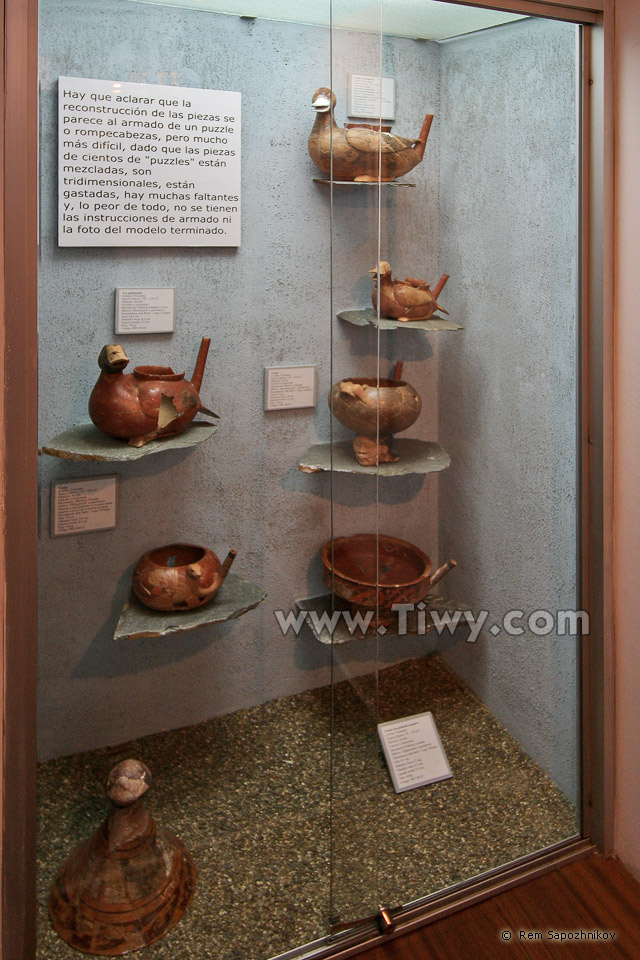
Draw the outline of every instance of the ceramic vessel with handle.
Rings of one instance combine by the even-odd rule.
[[[378,610],[378,623],[389,625],[395,621],[395,612],[390,608],[395,604],[416,604],[425,598],[434,585],[446,575],[457,563],[450,559],[433,573],[430,558],[421,550],[409,542],[383,534],[357,534],[328,540],[322,548],[325,584],[350,605],[354,611]]]
[[[433,118],[431,114],[426,114],[419,136],[414,139],[397,136],[384,127],[361,124],[343,128],[337,126],[334,116],[336,97],[329,88],[321,87],[314,93],[312,103],[316,117],[308,142],[308,151],[315,164],[327,175],[332,175],[334,180],[362,182],[390,181],[407,173],[422,161]]]
[[[401,378],[402,364],[397,364],[395,370],[394,377],[389,379],[359,377],[347,378],[334,385],[328,399],[334,416],[343,424],[356,432],[353,445],[356,458],[361,465],[374,466],[378,463],[397,462],[399,458],[392,446],[393,434],[406,430],[415,422],[421,410],[421,399],[414,387]]]
[[[124,350],[119,344],[103,346],[98,361],[101,373],[89,398],[89,414],[94,425],[103,432],[111,436],[128,440],[131,446],[141,446],[152,440],[178,434],[186,429],[202,406],[199,395],[210,342],[209,338],[202,339],[192,379],[187,381],[184,373],[175,373],[170,366],[137,366],[129,375],[122,372],[130,361]]]
[[[380,315],[388,318],[397,319],[402,322],[408,322],[412,320],[429,320],[436,310],[448,313],[438,302],[438,297],[450,277],[444,273],[432,291],[429,283],[417,278],[393,279],[391,265],[383,260],[377,268],[369,271],[374,280],[374,288],[372,294],[372,304],[376,310],[378,306],[378,276],[380,280],[380,291],[379,295]]]
[[[213,600],[225,579],[238,551],[231,549],[222,565],[216,554],[207,548],[189,544],[176,543],[154,549],[144,554],[135,566],[132,585],[135,594],[142,603],[151,609],[165,611],[187,610],[200,607]]]

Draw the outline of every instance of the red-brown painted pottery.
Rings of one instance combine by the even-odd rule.
[[[380,378],[354,377],[345,379],[334,385],[328,399],[334,415],[341,423],[359,434],[374,439],[378,436],[378,429],[381,437],[394,434],[406,430],[415,422],[421,410],[421,399],[414,387],[404,380]]]
[[[144,554],[137,564],[133,574],[133,589],[140,602],[153,609],[164,611],[186,610],[203,606],[214,598],[221,586],[236,555],[236,551],[231,549],[223,565],[216,554],[202,546],[178,543],[157,548]]]
[[[322,556],[325,584],[355,608],[375,610],[377,600],[380,622],[392,619],[394,615],[391,606],[397,603],[416,603],[425,598],[431,587],[431,561],[425,553],[407,541],[384,535],[359,534],[351,536],[335,538],[333,542],[329,541],[323,546]]]
[[[102,371],[89,398],[89,414],[94,425],[103,432],[111,436],[129,440],[131,445],[140,446],[151,440],[178,434],[185,430],[202,406],[199,394],[210,342],[209,338],[203,338],[191,381],[187,381],[184,373],[176,373],[169,366],[137,366],[130,375],[122,372],[130,361],[121,345],[108,345],[103,348],[97,361]]]
[[[91,837],[79,845],[58,872],[50,893],[49,912],[55,931],[76,950],[95,955],[116,956],[144,947],[160,938],[182,918],[193,897],[196,881],[196,869],[189,853],[180,840],[171,833],[158,827],[141,800],[152,780],[146,765],[136,760],[125,760],[112,770],[106,787],[112,806],[106,820]]]

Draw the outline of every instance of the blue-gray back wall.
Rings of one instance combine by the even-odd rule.
[[[282,637],[273,610],[290,610],[294,599],[323,592],[318,550],[330,535],[329,477],[300,474],[296,462],[310,444],[330,438],[326,396],[331,380],[330,220],[328,188],[312,182],[318,173],[306,151],[313,119],[312,93],[330,79],[329,35],[324,29],[116,0],[41,0],[41,60],[40,442],[85,419],[101,345],[113,342],[114,289],[118,286],[176,286],[179,317],[174,335],[120,337],[133,363],[165,363],[191,372],[202,334],[212,341],[202,392],[203,402],[222,416],[215,439],[188,454],[162,453],[125,466],[78,464],[41,457],[42,524],[40,560],[40,754],[42,758],[84,750],[196,721],[329,682],[328,650],[306,635]],[[242,244],[239,249],[58,248],[56,234],[56,99],[59,74],[241,91],[243,95]],[[268,601],[238,621],[169,638],[113,642],[113,631],[129,589],[132,568],[143,551],[176,540],[210,545],[219,555],[234,547],[239,551],[233,570],[265,588]],[[382,227],[400,270],[438,275],[438,131],[435,123],[425,159],[412,178],[419,186],[395,191]],[[333,296],[335,311],[368,305],[377,253],[377,189],[350,188],[335,197]],[[118,473],[120,522],[114,531],[52,539],[48,535],[48,498],[51,479]],[[384,45],[384,68],[397,78],[398,96],[397,130],[417,137],[425,112],[438,113],[438,45],[391,38]],[[415,541],[437,558],[437,480],[398,479],[381,491],[380,529]],[[395,360],[407,360],[406,375],[423,396],[424,410],[411,434],[433,440],[437,433],[437,367],[425,338],[382,336],[382,375]],[[263,367],[267,364],[318,362],[318,411],[263,412]],[[340,122],[345,120],[347,72],[379,73],[379,38],[340,32],[335,38],[333,71]],[[343,476],[334,481],[336,535],[375,528],[375,480]],[[350,375],[375,375],[376,334],[336,321],[333,325],[333,380]],[[375,647],[361,643],[346,667],[351,674],[372,670]],[[411,655],[416,645],[399,643],[383,652],[388,662]],[[350,435],[336,424],[336,437]]]
[[[440,440],[451,453],[453,465],[440,485],[440,533],[443,553],[455,555],[460,565],[450,587],[460,601],[489,614],[481,637],[475,644],[459,643],[447,654],[453,667],[574,802],[577,797],[577,639],[554,628],[540,637],[533,630],[549,628],[545,615],[531,630],[527,618],[542,609],[555,620],[557,611],[576,609],[576,457],[577,239],[576,28],[572,25],[529,19],[441,46],[441,91],[442,107],[440,239],[443,263],[452,276],[448,306],[467,328],[461,340],[442,340],[439,369]],[[513,621],[521,636],[508,636],[501,619],[511,609],[524,613]]]

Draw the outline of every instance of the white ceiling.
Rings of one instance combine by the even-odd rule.
[[[337,28],[376,32],[381,28],[384,33],[399,36],[435,40],[440,41],[519,19],[518,15],[486,10],[433,0],[333,0],[333,25]],[[328,26],[330,17],[330,0],[134,0],[134,2],[145,2],[242,16]]]

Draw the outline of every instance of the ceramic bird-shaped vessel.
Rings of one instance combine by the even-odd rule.
[[[405,280],[392,279],[392,269],[389,263],[384,261],[379,263],[379,268],[370,271],[374,280],[372,299],[373,306],[377,309],[378,301],[378,275],[380,279],[380,316],[398,319],[399,321],[428,320],[436,310],[448,313],[439,303],[437,299],[449,278],[447,274],[443,274],[432,292],[429,284],[417,278],[405,278]]]
[[[433,115],[426,114],[418,139],[399,137],[386,130],[370,125],[362,125],[339,128],[335,121],[334,112],[336,97],[329,88],[321,87],[314,93],[312,104],[317,114],[308,142],[309,155],[319,168],[335,180],[362,182],[390,181],[405,174],[415,167],[423,158]]]
[[[101,373],[89,398],[89,413],[92,421],[97,428],[108,435],[128,440],[130,445],[138,447],[152,440],[175,435],[184,431],[202,406],[199,393],[210,343],[209,338],[202,338],[192,380],[187,382],[184,373],[175,373],[171,367],[159,366],[137,366],[129,375],[122,372],[130,361],[121,345],[107,345],[101,350],[98,360]]]

